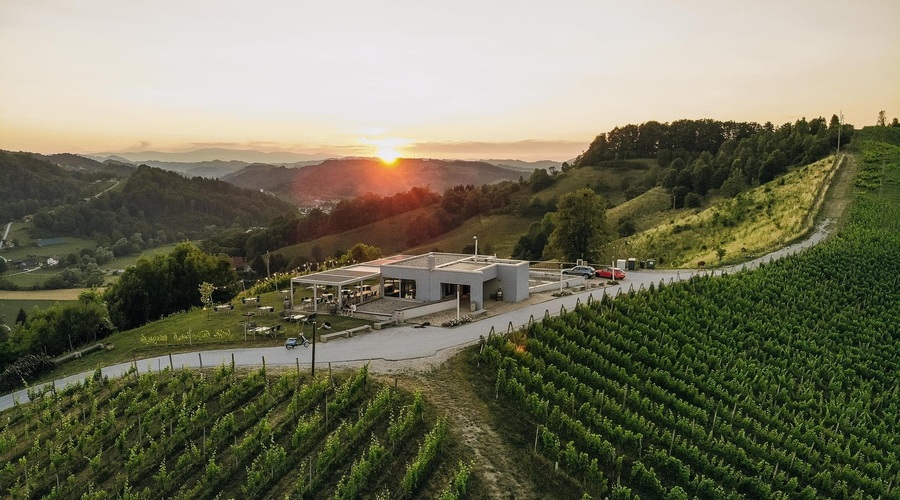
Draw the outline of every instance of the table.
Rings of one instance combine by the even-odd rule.
[[[300,321],[306,318],[306,315],[300,314],[295,314],[287,316],[285,318],[286,321]]]
[[[225,310],[233,310],[234,306],[231,304],[220,304],[214,306],[214,310],[217,312]]]
[[[270,313],[274,312],[274,307],[272,306],[259,306],[257,309],[261,311]]]

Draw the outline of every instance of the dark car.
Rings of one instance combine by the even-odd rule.
[[[624,271],[618,268],[605,267],[596,271],[596,277],[603,278],[611,280],[623,280],[626,276]]]
[[[576,266],[569,269],[562,270],[562,274],[571,275],[577,275],[582,276],[586,278],[591,278],[595,276],[595,269],[589,266]]]

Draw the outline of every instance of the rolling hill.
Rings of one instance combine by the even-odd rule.
[[[389,166],[377,159],[355,158],[326,160],[320,164],[294,170],[290,182],[270,188],[275,193],[285,196],[300,205],[311,204],[318,200],[346,199],[369,193],[385,196],[407,191],[414,187],[426,187],[439,193],[452,186],[472,184],[478,186],[505,180],[518,180],[522,173],[481,162],[416,159],[399,159]]]

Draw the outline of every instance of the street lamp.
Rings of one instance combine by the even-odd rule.
[[[477,257],[478,255],[478,241],[477,236],[473,236],[474,244],[474,256]]]
[[[303,321],[308,324],[311,323],[312,325],[312,349],[311,372],[311,376],[314,377],[315,375],[315,363],[316,341],[316,325],[317,313],[312,313]]]

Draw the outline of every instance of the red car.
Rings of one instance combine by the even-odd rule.
[[[596,277],[603,278],[611,280],[624,280],[626,276],[624,272],[621,269],[617,268],[604,267],[596,271]]]

